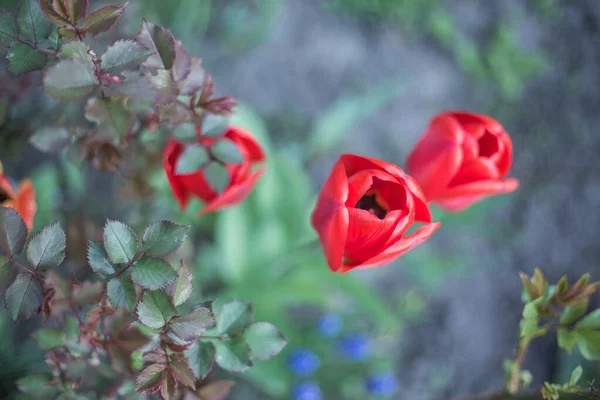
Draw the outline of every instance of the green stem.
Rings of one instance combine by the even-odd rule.
[[[521,366],[524,360],[525,355],[529,344],[529,340],[520,341],[517,349],[517,353],[514,366],[509,380],[507,389],[509,393],[514,394],[518,392],[520,387],[521,370]]]

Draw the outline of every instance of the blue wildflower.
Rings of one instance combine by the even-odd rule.
[[[345,336],[339,340],[338,344],[338,348],[346,358],[355,361],[361,361],[367,358],[371,353],[371,339],[367,335],[361,334],[351,334]]]
[[[317,329],[320,334],[325,337],[332,338],[336,337],[340,334],[342,330],[344,325],[343,320],[339,315],[332,313],[328,313],[323,315],[318,319],[317,324]]]
[[[398,382],[394,374],[387,372],[383,373],[375,374],[369,377],[366,382],[366,388],[369,394],[373,396],[380,397],[388,397],[393,395],[398,389]]]
[[[298,349],[293,351],[290,355],[288,359],[288,366],[291,371],[296,375],[304,377],[309,376],[317,370],[320,365],[320,361],[317,355],[311,351],[302,349]]]
[[[316,383],[308,381],[310,382],[304,382],[299,384],[294,387],[292,396],[293,400],[322,400],[322,393],[320,387]]]

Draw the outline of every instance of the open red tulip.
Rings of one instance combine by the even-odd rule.
[[[30,233],[32,231],[34,218],[37,208],[35,197],[35,193],[31,179],[25,179],[21,181],[19,186],[16,191],[14,189],[10,181],[3,173],[2,165],[0,162],[0,203],[2,206],[12,208],[16,210],[24,221]]]
[[[513,178],[504,179],[508,173],[512,163],[512,143],[510,137],[497,120],[484,115],[460,111],[452,111],[439,114],[432,119],[426,131],[407,158],[407,170],[417,181],[423,190],[427,201],[434,202],[447,211],[461,211],[478,201],[492,195],[514,192],[518,186],[518,181]]]
[[[341,156],[334,166],[320,193],[311,220],[319,236],[329,267],[332,271],[344,273],[353,269],[380,266],[390,262],[424,241],[439,227],[440,223],[431,223],[431,215],[423,194],[415,180],[395,165],[376,159],[348,154]],[[408,229],[417,221],[427,223],[410,235],[404,236]]]
[[[163,166],[171,187],[172,191],[181,207],[185,209],[191,197],[196,197],[206,202],[201,212],[203,214],[237,204],[244,200],[252,190],[260,177],[264,173],[264,169],[253,171],[252,166],[265,160],[264,152],[256,140],[244,129],[237,127],[228,127],[225,133],[217,138],[199,137],[198,143],[208,149],[218,141],[228,141],[233,143],[244,159],[238,163],[223,163],[211,156],[211,162],[220,162],[226,169],[228,173],[228,181],[223,190],[219,192],[216,188],[212,187],[205,175],[205,167],[191,173],[176,173],[177,163],[185,148],[184,144],[172,139],[166,146],[163,157]]]

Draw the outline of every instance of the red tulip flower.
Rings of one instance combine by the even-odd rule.
[[[441,113],[432,119],[427,130],[409,155],[407,161],[407,170],[417,181],[422,189],[427,201],[434,202],[447,211],[461,211],[478,201],[489,196],[513,192],[518,186],[518,181],[513,178],[503,179],[509,171],[512,161],[512,141],[499,122],[487,116],[468,112],[457,111]]]
[[[177,164],[186,148],[184,144],[172,139],[166,146],[163,165],[173,193],[181,207],[185,209],[191,197],[197,197],[206,203],[200,214],[202,214],[215,211],[241,202],[247,197],[264,171],[263,169],[252,171],[254,165],[265,160],[264,152],[254,138],[244,129],[237,127],[228,127],[224,134],[215,138],[200,136],[195,146],[205,148],[207,154],[206,165],[200,169],[186,173],[177,172]],[[211,166],[215,166],[223,171],[225,183],[220,188],[211,183],[210,177],[207,178],[207,168],[211,168]],[[234,149],[240,160],[229,160],[225,158],[216,156],[213,150],[223,144]]]
[[[431,223],[431,215],[422,192],[414,179],[402,171],[398,166],[376,159],[347,154],[340,157],[320,192],[315,209],[312,215],[312,224],[318,233],[329,267],[332,271],[344,273],[353,269],[379,266],[390,262],[424,241],[439,227],[440,223]],[[404,236],[408,229],[417,221],[428,223],[410,235]]]
[[[16,191],[14,189],[9,179],[3,175],[3,170],[1,162],[0,164],[0,203],[2,206],[15,209],[19,214],[27,226],[30,233],[33,227],[34,218],[37,208],[35,197],[35,193],[31,179],[23,179]]]

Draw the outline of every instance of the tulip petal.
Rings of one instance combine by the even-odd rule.
[[[485,132],[487,130],[492,133],[496,134],[504,131],[502,125],[497,120],[485,115],[461,110],[459,111],[448,111],[443,114],[455,118],[460,125],[469,133],[477,139],[479,139]]]
[[[173,193],[181,208],[185,210],[189,201],[189,194],[184,187],[179,177],[175,175],[175,168],[177,161],[183,150],[183,146],[175,140],[170,140],[165,148],[163,156],[163,167]]]
[[[369,169],[367,170],[360,171],[348,178],[348,184],[349,192],[348,197],[345,203],[347,207],[354,207],[358,202],[374,184],[374,178],[384,181],[394,183],[397,185],[399,184],[396,178],[385,172],[378,169]]]
[[[34,217],[37,210],[37,207],[35,199],[35,193],[31,179],[24,179],[21,183],[18,189],[15,197],[3,203],[4,206],[15,209],[18,212],[28,228],[29,232],[31,232],[33,227]]]
[[[231,139],[244,149],[248,156],[250,162],[261,162],[265,160],[265,155],[263,149],[253,136],[249,132],[244,129],[240,127],[229,127],[228,131],[226,132],[225,136]]]
[[[418,221],[427,222],[431,222],[431,215],[427,204],[426,197],[417,181],[407,174],[399,167],[393,164],[377,159],[350,154],[343,154],[340,158],[344,165],[347,175],[351,176],[359,171],[369,169],[379,169],[387,172],[401,182],[404,182],[413,195],[415,202],[415,216]]]
[[[500,177],[504,177],[510,169],[512,162],[512,158],[513,150],[512,141],[509,135],[504,132],[498,136],[501,144],[501,155],[497,161],[497,166]]]
[[[340,268],[342,262],[349,222],[349,215],[345,203],[348,197],[348,182],[344,166],[339,159],[334,166],[331,174],[325,182],[318,197],[316,206],[311,217],[311,222],[318,234],[330,269],[335,272]]]
[[[401,216],[406,211],[393,211],[387,214],[384,219],[380,219],[376,216],[368,211],[354,208],[348,208],[349,220],[348,231],[346,239],[344,257],[344,263],[358,264],[370,258],[376,254],[382,249],[397,226]]]
[[[263,168],[253,173],[244,181],[238,184],[230,186],[224,191],[222,195],[215,198],[206,204],[199,214],[201,215],[221,209],[225,207],[234,205],[243,201],[252,191],[258,180],[266,170]]]
[[[441,225],[438,221],[421,227],[412,235],[403,238],[395,244],[384,251],[361,264],[357,265],[343,265],[339,273],[344,273],[354,269],[359,269],[381,266],[390,263],[414,247],[420,244],[429,238]]]
[[[449,184],[449,188],[483,180],[497,180],[501,178],[496,164],[491,160],[487,158],[477,158],[463,164],[457,173]],[[445,196],[445,191],[441,196],[441,197]]]
[[[436,203],[445,210],[452,212],[462,211],[474,203],[488,196],[510,193],[516,190],[519,184],[517,179],[509,178],[503,181],[491,180],[480,181],[462,185],[451,188],[445,193],[443,198],[436,199]]]
[[[454,176],[458,171],[463,161],[462,145],[464,138],[464,133],[462,128],[455,119],[450,116],[444,114],[433,118],[426,132],[409,155],[406,162],[407,170],[416,180],[423,191],[425,198],[429,201],[436,199],[447,187]]]

